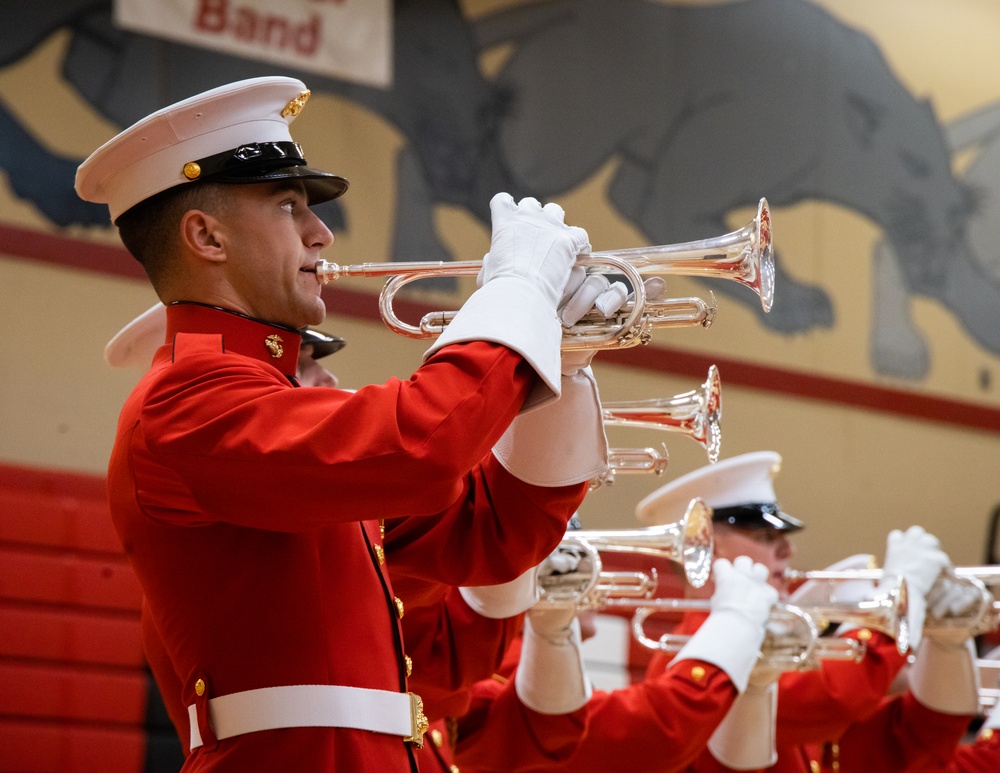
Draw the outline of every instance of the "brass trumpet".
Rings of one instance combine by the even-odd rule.
[[[721,443],[721,383],[717,366],[711,365],[706,380],[700,390],[694,390],[668,398],[602,403],[602,413],[604,424],[612,426],[642,427],[682,432],[705,448],[710,462],[715,463],[718,459]]]
[[[655,275],[681,275],[726,278],[748,287],[759,295],[763,309],[769,311],[773,302],[775,270],[773,255],[771,218],[766,200],[761,198],[755,218],[739,230],[714,238],[677,244],[594,252],[578,256],[578,263],[596,272],[624,274],[633,290],[633,300],[626,304],[613,319],[589,315],[571,328],[564,330],[562,350],[593,350],[626,348],[649,342],[654,328],[696,324],[709,327],[715,312],[714,301],[710,304],[698,298],[647,300],[642,276]],[[386,326],[400,335],[419,339],[437,337],[454,316],[456,311],[433,312],[424,316],[418,325],[407,324],[397,316],[393,308],[394,295],[405,285],[420,279],[448,276],[475,276],[482,267],[482,261],[445,262],[441,261],[369,263],[342,266],[322,259],[315,263],[316,279],[323,284],[348,276],[389,277],[380,294],[379,309]]]
[[[699,498],[691,501],[685,514],[678,522],[645,528],[628,530],[580,530],[568,533],[559,545],[561,550],[579,550],[584,556],[577,570],[540,577],[541,602],[557,606],[570,606],[594,609],[603,608],[613,598],[646,598],[656,591],[658,578],[654,567],[648,572],[610,572],[604,570],[600,552],[622,552],[666,559],[681,565],[688,580],[695,587],[702,587],[709,577],[713,553],[712,510]]]

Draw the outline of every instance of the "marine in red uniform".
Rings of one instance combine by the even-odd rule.
[[[420,737],[420,717],[407,687],[407,662],[398,621],[405,614],[386,571],[381,518],[425,520],[399,552],[401,572],[420,575],[430,546],[490,544],[494,558],[466,573],[470,581],[485,584],[511,580],[552,550],[584,493],[586,481],[605,464],[600,422],[579,421],[581,410],[600,416],[592,376],[560,362],[558,311],[577,253],[587,250],[585,232],[564,225],[560,208],[498,194],[492,202],[495,235],[480,278],[482,285],[431,349],[413,378],[350,391],[295,388],[301,328],[321,322],[325,313],[314,266],[333,235],[308,207],[344,193],[346,180],[308,167],[287,129],[309,95],[301,82],[286,78],[261,78],[220,87],[159,111],[121,133],[92,154],[78,170],[77,190],[84,199],[107,203],[123,240],[144,267],[167,310],[167,340],[122,410],[108,474],[112,517],[144,591],[149,617],[180,682],[191,725],[191,751],[184,770],[400,770],[414,765],[407,739]],[[540,460],[562,478],[539,488],[532,474]],[[495,541],[506,518],[532,527],[509,529],[515,540]]]
[[[778,592],[768,585],[769,570],[744,556],[731,564],[727,559],[717,563],[714,574],[722,580],[712,597],[712,613],[671,664],[644,682],[610,692],[588,690],[581,661],[575,651],[574,610],[555,610],[542,603],[527,613],[526,640],[531,649],[510,657],[500,679],[483,681],[473,687],[469,711],[453,723],[456,762],[462,770],[671,771],[682,770],[700,755],[712,733],[746,685],[756,661],[765,623]],[[753,457],[720,466],[719,486],[746,488],[750,479],[762,478],[769,487],[771,457]],[[685,510],[690,498],[678,512],[657,522],[676,522]]]
[[[900,709],[911,704],[912,697],[882,704],[886,693],[905,661],[890,636],[871,627],[844,626],[841,636],[863,642],[866,653],[860,662],[825,660],[816,670],[782,673],[762,663],[750,680],[749,689],[739,699],[698,760],[688,769],[693,773],[718,773],[731,770],[753,770],[792,773],[822,770],[836,758],[838,769],[846,773],[855,753],[863,755],[876,745],[903,770],[907,765],[893,754],[893,744],[906,737],[908,718],[932,712],[939,686],[924,691],[922,704],[902,715]],[[718,556],[746,553],[770,567],[773,585],[784,590],[784,575],[793,554],[786,535],[802,526],[781,511],[773,492],[762,486],[754,495],[706,486],[715,475],[708,469],[675,481],[643,502],[636,509],[641,521],[668,519],[691,492],[699,492],[715,509],[715,548]],[[910,632],[919,638],[927,596],[935,580],[950,563],[936,539],[917,526],[905,532],[892,532],[887,543],[885,566],[887,576],[904,575],[911,591]],[[941,722],[943,743],[955,743],[954,729],[969,719],[960,717]],[[912,748],[912,760],[932,758],[941,745],[930,740],[923,749]],[[925,673],[935,672],[943,661],[929,648],[920,648],[929,655]],[[664,654],[654,657],[647,674],[658,674],[671,657]],[[689,633],[698,629],[699,621],[689,616],[676,632]],[[855,587],[855,591],[872,594],[877,590],[872,583]],[[781,458],[773,454],[771,475],[776,472]],[[848,755],[841,757],[842,739],[848,740]],[[895,742],[883,733],[891,728],[896,729]],[[884,770],[876,764],[852,770]],[[806,593],[791,601],[807,604]]]

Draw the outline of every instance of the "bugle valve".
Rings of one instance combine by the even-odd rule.
[[[580,530],[568,532],[560,544],[559,551],[578,551],[582,557],[577,568],[572,571],[538,576],[542,603],[560,606],[572,606],[599,609],[611,598],[644,598],[653,594],[657,586],[657,573],[652,567],[648,572],[605,572],[601,552],[619,552],[665,559],[681,566],[688,581],[694,587],[701,587],[708,580],[713,554],[712,510],[699,498],[691,501],[684,516],[675,523],[629,530]]]
[[[769,311],[773,302],[775,268],[773,259],[771,218],[766,200],[761,198],[755,218],[739,230],[713,238],[677,244],[594,252],[578,256],[578,263],[595,272],[623,274],[632,288],[633,298],[614,319],[590,316],[563,332],[562,350],[593,350],[626,348],[648,342],[653,328],[696,324],[708,327],[716,307],[697,298],[665,299],[647,299],[642,277],[653,275],[681,275],[727,278],[748,287],[758,294],[764,311]],[[379,299],[380,314],[388,327],[398,334],[413,338],[432,338],[438,336],[454,315],[454,311],[433,312],[424,316],[417,326],[400,320],[393,307],[395,295],[407,284],[422,279],[449,276],[475,276],[482,267],[482,261],[458,261],[394,262],[341,265],[320,259],[314,269],[318,283],[325,284],[343,277],[388,277]]]

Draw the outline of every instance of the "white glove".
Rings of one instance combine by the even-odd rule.
[[[525,402],[526,409],[558,397],[561,390],[559,358],[562,331],[557,312],[577,256],[590,250],[587,234],[583,229],[564,225],[564,212],[557,204],[548,204],[543,208],[536,199],[527,198],[516,204],[509,194],[499,193],[491,201],[493,232],[490,251],[484,258],[479,279],[481,286],[464,304],[456,316],[425,354],[425,359],[444,346],[475,340],[493,341],[516,351],[537,371],[543,387],[534,391]]]
[[[768,584],[769,571],[763,564],[755,563],[747,556],[739,556],[731,563],[725,559],[717,559],[713,565],[714,593],[711,599],[711,613],[699,629],[677,655],[675,660],[696,659],[711,663],[724,670],[741,694],[746,690],[750,675],[758,659],[767,621],[773,604],[778,600],[778,591]]]
[[[908,618],[911,649],[916,649],[920,642],[927,605],[926,596],[943,570],[951,565],[947,555],[940,547],[938,539],[916,524],[905,531],[894,530],[888,535],[886,552],[883,567],[884,577],[878,589],[881,593],[894,586],[898,576],[904,576],[907,585],[909,608]]]
[[[973,638],[973,627],[983,603],[983,597],[979,588],[972,583],[963,581],[950,573],[943,573],[935,582],[926,597],[928,611],[935,624],[926,628],[909,675],[909,684],[914,695],[923,705],[943,713],[964,715],[978,713],[979,674],[975,663],[976,653]]]
[[[991,710],[987,716],[981,729],[987,729],[996,730],[1000,729],[1000,703],[997,703]]]
[[[969,618],[981,611],[984,600],[981,590],[973,583],[964,581],[949,573],[943,573],[933,585],[927,595],[927,606],[929,615],[933,618],[944,621],[951,619]]]
[[[501,619],[512,617],[525,611],[534,605],[540,598],[537,581],[538,567],[532,567],[514,580],[497,585],[460,587],[459,592],[470,608],[478,614],[486,618]]]
[[[964,715],[975,715],[979,709],[979,674],[975,663],[976,655],[974,643],[968,630],[943,628],[939,629],[928,629],[920,644],[909,672],[909,687],[915,698],[926,707],[942,713]]]
[[[494,446],[493,453],[506,470],[516,477],[532,485],[552,487],[579,483],[603,476],[608,472],[608,444],[605,432],[597,383],[590,368],[584,368],[571,375],[561,377],[562,393],[558,400],[535,410],[519,414]]]
[[[751,673],[747,689],[737,697],[732,706],[709,739],[708,747],[713,757],[730,770],[753,770],[771,767],[777,761],[776,740],[777,681],[782,671],[758,663]]]
[[[611,283],[604,274],[587,273],[586,267],[577,265],[573,268],[564,294],[566,298],[559,308],[559,316],[563,326],[568,328],[574,325],[594,307],[604,316],[609,317],[614,314],[627,302],[629,294],[626,285],[619,281]]]
[[[564,222],[565,213],[558,204],[548,203],[543,207],[535,198],[527,197],[516,204],[510,194],[500,193],[491,199],[492,237],[490,251],[484,258],[480,279],[483,286],[504,278],[526,283],[540,292],[554,312],[562,299],[578,254],[591,252],[587,234],[582,228],[567,226]]]
[[[584,266],[578,266],[573,269],[567,291],[571,298],[561,306],[560,318],[564,327],[571,327],[594,307],[603,317],[610,317],[617,313],[634,295],[627,292],[627,286],[621,282],[610,284],[607,278],[600,274],[586,274]],[[589,367],[598,350],[563,351],[561,359],[561,371],[564,376],[570,376],[585,368]],[[665,286],[661,277],[653,277],[644,281],[647,299],[657,298],[661,295]]]
[[[583,706],[592,695],[592,687],[584,667],[580,646],[580,629],[574,607],[551,607],[541,604],[529,610],[526,616],[521,656],[515,678],[515,690],[522,704],[542,714],[561,714],[575,711]]]

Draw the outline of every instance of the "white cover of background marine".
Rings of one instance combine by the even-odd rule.
[[[114,23],[124,28],[188,44],[293,67],[323,75],[348,79],[385,88],[392,83],[392,0],[283,0],[279,3],[268,0],[114,0]]]

